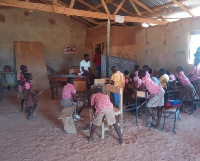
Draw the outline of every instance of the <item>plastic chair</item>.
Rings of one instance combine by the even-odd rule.
[[[181,102],[179,106],[173,106],[169,108],[168,107],[164,107],[163,110],[163,114],[164,114],[163,118],[164,118],[162,130],[165,128],[166,120],[168,118],[174,119],[173,128],[172,132],[176,133],[175,128],[176,124],[176,120],[181,118],[179,118],[180,107],[182,106],[183,102],[184,98],[185,99],[184,97],[182,101],[181,99]],[[173,116],[175,117],[170,117]]]

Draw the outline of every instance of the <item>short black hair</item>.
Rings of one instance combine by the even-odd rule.
[[[146,72],[143,70],[139,70],[138,72],[138,76],[142,76],[140,77],[142,78],[146,76]]]
[[[125,76],[129,74],[129,71],[127,70],[125,70],[124,73]]]
[[[169,70],[166,70],[166,74],[169,75],[171,74]]]
[[[67,83],[73,84],[74,82],[74,78],[72,77],[68,77],[67,79]]]
[[[159,71],[159,72],[166,73],[166,69],[165,68],[161,68]]]
[[[31,73],[24,73],[24,77],[26,80],[30,80],[31,75],[32,77]]]
[[[182,71],[184,71],[184,66],[179,66],[176,68],[178,68]]]
[[[134,70],[139,70],[139,65],[135,65]]]
[[[130,78],[132,79],[137,75],[134,74],[130,74]]]
[[[25,65],[21,65],[20,68],[21,72],[22,71],[26,68],[28,67]]]
[[[149,68],[148,72],[150,73],[148,74],[152,74],[153,71],[152,68]]]
[[[90,55],[88,54],[84,54],[84,59]]]
[[[146,71],[149,71],[150,67],[148,65],[144,65],[142,69]]]

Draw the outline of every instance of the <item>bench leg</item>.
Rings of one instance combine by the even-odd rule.
[[[102,125],[101,138],[102,139],[104,139],[105,135],[105,124],[103,120]]]

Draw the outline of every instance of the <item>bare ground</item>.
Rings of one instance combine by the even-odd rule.
[[[144,115],[140,116],[139,121],[139,126],[135,126],[135,116],[132,112],[124,114],[124,130],[123,134],[125,141],[125,145],[121,145],[118,143],[117,136],[114,130],[111,130],[106,133],[104,141],[100,139],[99,130],[95,133],[95,139],[93,144],[88,144],[85,137],[89,135],[89,130],[82,130],[83,127],[89,124],[88,108],[85,108],[81,115],[84,120],[82,121],[76,122],[77,134],[67,134],[64,132],[62,122],[57,119],[60,112],[60,99],[51,100],[50,91],[47,91],[40,95],[40,101],[36,110],[36,119],[32,122],[28,121],[24,113],[19,112],[20,106],[20,101],[17,97],[17,92],[13,90],[11,91],[5,91],[4,100],[0,104],[0,161],[79,161],[83,160],[94,161],[110,161],[114,160],[119,161],[200,161],[200,109],[193,115],[189,115],[184,113],[180,113],[181,119],[177,121],[176,134],[149,128],[144,125]],[[167,125],[167,129],[172,129],[172,120],[168,120]]]

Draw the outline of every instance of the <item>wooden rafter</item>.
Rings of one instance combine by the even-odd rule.
[[[115,15],[110,15],[103,13],[87,11],[82,10],[72,9],[65,7],[57,6],[54,8],[53,9],[52,5],[42,4],[29,2],[12,0],[0,0],[0,5],[4,6],[8,6],[22,8],[36,10],[48,12],[51,12],[60,14],[77,16],[84,17],[94,18],[107,20],[107,19],[109,16],[111,20],[115,20]],[[127,22],[136,22],[141,23],[145,22],[148,23],[152,23],[160,25],[163,25],[167,23],[165,23],[154,19],[146,18],[134,17],[128,16],[124,16],[124,21]]]
[[[129,1],[133,8],[136,12],[138,15],[138,16],[142,16],[134,2],[131,0],[129,0]]]
[[[116,9],[113,14],[114,15],[116,15],[121,8],[125,1],[126,0],[122,0],[121,2]]]
[[[71,0],[71,2],[69,8],[73,8],[75,1],[76,0]]]
[[[131,0],[140,6],[144,9],[151,13],[153,13],[153,11],[148,7],[139,1],[137,0]]]
[[[183,10],[189,14],[193,17],[195,17],[193,13],[189,11],[191,10],[188,9],[179,2],[176,0],[172,0],[173,3],[177,5]]]
[[[92,10],[96,11],[101,12],[98,8],[93,6],[86,2],[82,0],[78,0],[78,2],[79,2],[90,8]]]
[[[101,2],[107,14],[111,14],[110,13],[106,4],[104,0],[101,0]]]

